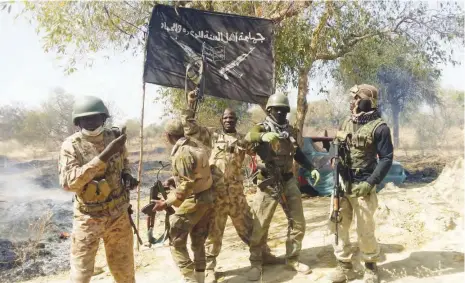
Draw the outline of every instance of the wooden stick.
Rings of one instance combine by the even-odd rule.
[[[140,129],[140,152],[139,156],[138,173],[138,177],[139,183],[137,187],[137,199],[136,220],[136,226],[138,231],[139,231],[139,227],[140,205],[140,190],[142,182],[143,161],[144,139],[143,131],[144,123],[144,119],[145,97],[145,82],[143,82],[142,91],[142,104],[141,108]],[[137,242],[137,249],[139,252],[139,242]]]

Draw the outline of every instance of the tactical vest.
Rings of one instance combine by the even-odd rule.
[[[83,190],[76,194],[76,199],[75,206],[83,212],[98,212],[120,206],[129,201],[128,193],[123,187],[121,179],[121,175],[124,165],[124,157],[120,153],[116,153],[107,161],[105,171],[97,173],[93,180],[90,181]],[[80,132],[77,132],[72,139],[72,144],[75,150],[77,158],[81,166],[86,164],[100,154],[95,145],[84,138]],[[110,129],[105,129],[103,133],[103,137],[104,149],[116,137]]]
[[[352,122],[349,118],[344,121],[341,127],[340,131],[347,133],[351,133],[352,137],[350,145],[350,154],[352,166],[352,169],[360,169],[368,171],[373,171],[377,164],[377,152],[376,145],[374,142],[374,134],[377,128],[385,123],[381,118],[371,121],[363,125],[356,124]]]
[[[183,151],[188,151],[194,158],[195,162],[194,177],[195,175],[194,186],[194,195],[209,189],[212,185],[212,178],[209,163],[208,154],[203,147],[199,147],[196,143],[186,138],[182,138],[177,141],[174,147],[171,154],[172,158],[172,164],[176,164],[175,160],[182,158]]]
[[[283,174],[292,172],[293,168],[293,163],[294,157],[297,147],[297,143],[289,131],[288,138],[280,138],[277,152],[271,149],[268,143],[263,143],[258,147],[263,147],[257,151],[268,152],[269,156],[264,158],[261,155],[260,158],[264,161],[268,158],[272,158],[277,166],[281,169],[281,173]],[[271,123],[266,120],[260,124],[265,128],[266,132],[275,132],[280,134],[280,131]]]
[[[213,177],[217,182],[216,178],[223,178],[224,181],[228,183],[233,182],[243,182],[242,166],[245,156],[245,149],[238,145],[239,140],[243,138],[239,133],[232,134],[218,133],[215,136],[213,147],[209,162],[215,175]]]

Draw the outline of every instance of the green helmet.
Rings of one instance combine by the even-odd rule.
[[[290,109],[288,97],[282,94],[274,94],[269,97],[269,98],[266,105],[266,110],[269,110],[269,108],[274,107],[286,107],[290,112]]]
[[[78,123],[77,122],[77,118],[94,115],[99,114],[104,114],[108,119],[109,115],[109,111],[100,98],[92,96],[83,96],[78,98],[77,98],[75,102],[73,107],[72,118],[74,124]]]
[[[350,91],[351,96],[354,97],[357,95],[362,99],[367,99],[371,101],[371,107],[373,108],[377,108],[378,96],[378,92],[377,88],[371,85],[366,84],[362,84],[360,85],[356,85],[351,88]]]

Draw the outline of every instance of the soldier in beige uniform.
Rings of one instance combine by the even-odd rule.
[[[215,274],[214,270],[216,266],[216,259],[221,250],[223,236],[228,216],[230,217],[238,235],[245,244],[249,245],[253,227],[253,216],[244,193],[243,178],[244,174],[243,170],[245,155],[250,152],[250,145],[244,140],[244,136],[236,131],[237,116],[233,109],[226,108],[220,121],[224,129],[209,128],[198,125],[195,120],[192,107],[183,111],[182,118],[185,134],[191,138],[196,140],[203,144],[207,150],[211,151],[209,161],[213,179],[212,191],[215,199],[214,213],[206,244],[207,265],[206,276],[206,282],[216,282]],[[280,259],[271,254],[270,247],[266,243],[262,248],[263,264],[272,264],[285,263],[284,259]],[[193,91],[189,95],[189,105],[193,105],[197,97]]]
[[[380,116],[377,108],[378,92],[374,86],[365,84],[356,85],[350,89],[351,100],[350,109],[353,114],[344,121],[336,136],[342,142],[348,139],[350,163],[344,164],[351,173],[346,176],[341,176],[344,194],[340,201],[340,209],[339,213],[342,218],[338,226],[339,240],[337,246],[333,241],[334,253],[338,261],[338,266],[328,277],[334,283],[344,282],[356,278],[351,261],[353,254],[349,234],[349,230],[354,218],[356,217],[358,242],[362,260],[365,264],[364,283],[379,283],[377,264],[380,250],[375,235],[375,227],[374,214],[378,206],[376,187],[384,178],[392,165],[393,155],[393,147],[389,128]],[[329,227],[331,232],[335,232],[336,224],[331,222]]]
[[[100,99],[89,96],[78,98],[74,106],[72,117],[74,123],[80,130],[66,139],[62,145],[59,158],[59,178],[61,186],[66,190],[75,193],[73,229],[71,241],[71,282],[80,283],[89,282],[94,271],[95,258],[99,245],[100,239],[103,239],[108,266],[116,282],[121,283],[135,282],[133,250],[133,235],[128,214],[129,200],[129,193],[123,185],[122,181],[129,182],[131,187],[138,183],[130,174],[125,145],[126,135],[102,127],[109,116],[108,110]]]
[[[197,282],[202,283],[205,279],[206,258],[205,253],[205,241],[207,237],[213,209],[213,197],[210,189],[212,184],[212,179],[208,159],[208,153],[198,141],[185,136],[183,126],[180,120],[171,120],[165,125],[165,130],[168,141],[174,146],[171,154],[172,160],[172,171],[176,188],[175,192],[171,194],[166,201],[161,200],[156,202],[154,210],[160,211],[169,206],[177,207],[176,213],[170,217],[170,229],[169,233],[170,237],[171,253],[183,276],[184,282]],[[191,238],[191,246],[194,257],[194,261],[191,260],[187,249],[187,238],[189,234]]]

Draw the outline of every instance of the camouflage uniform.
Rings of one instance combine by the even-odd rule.
[[[263,150],[269,152],[277,162],[277,164],[283,177],[284,184],[284,193],[286,197],[293,223],[293,229],[288,228],[288,235],[286,243],[286,257],[288,260],[297,261],[300,253],[305,232],[305,221],[300,191],[297,185],[297,181],[292,173],[293,164],[293,160],[297,145],[291,135],[296,131],[289,125],[288,130],[291,134],[290,138],[279,140],[279,149],[277,153],[273,153],[269,149],[269,145],[264,143],[257,144],[257,151]],[[262,266],[262,250],[267,241],[269,227],[278,203],[271,195],[271,187],[264,190],[258,190],[255,196],[253,204],[254,221],[250,247],[250,260],[252,266]],[[247,139],[252,142],[259,143],[261,134],[267,132],[274,131],[263,124],[259,124],[252,129],[247,135]],[[269,176],[265,176],[258,174],[258,183]],[[275,174],[270,172],[269,174]]]
[[[170,217],[170,232],[171,252],[173,257],[185,279],[188,280],[193,278],[194,270],[203,272],[206,266],[205,253],[205,241],[208,234],[209,227],[213,210],[213,197],[210,189],[212,184],[212,180],[208,160],[208,154],[198,142],[188,137],[183,137],[177,141],[171,153],[172,159],[172,171],[176,184],[176,191],[168,197],[167,204],[178,207],[175,214]],[[194,261],[191,260],[187,249],[187,238],[190,233],[191,245],[194,257]]]
[[[116,282],[135,282],[133,250],[133,235],[128,213],[129,199],[129,193],[124,188],[121,181],[121,173],[130,173],[126,149],[120,154],[115,154],[105,163],[100,160],[98,156],[115,137],[111,130],[105,129],[103,133],[94,137],[84,135],[78,132],[67,138],[62,145],[59,158],[59,177],[61,186],[68,191],[75,192],[73,230],[71,248],[71,282],[89,282],[93,273],[95,258],[99,245],[100,238],[104,241],[105,251],[109,268]]]
[[[193,112],[190,110],[184,110],[183,115],[184,134],[192,139],[200,141],[211,152],[209,161],[213,179],[213,193],[215,201],[214,214],[206,243],[207,269],[212,270],[216,267],[216,258],[219,254],[221,250],[223,236],[228,216],[230,217],[238,235],[245,244],[249,245],[253,227],[253,216],[244,193],[243,178],[243,165],[246,153],[250,153],[250,145],[244,141],[244,136],[238,133],[225,133],[214,128],[200,127],[193,118]],[[262,248],[265,259],[272,263],[277,261],[271,253],[269,246],[266,243]]]

